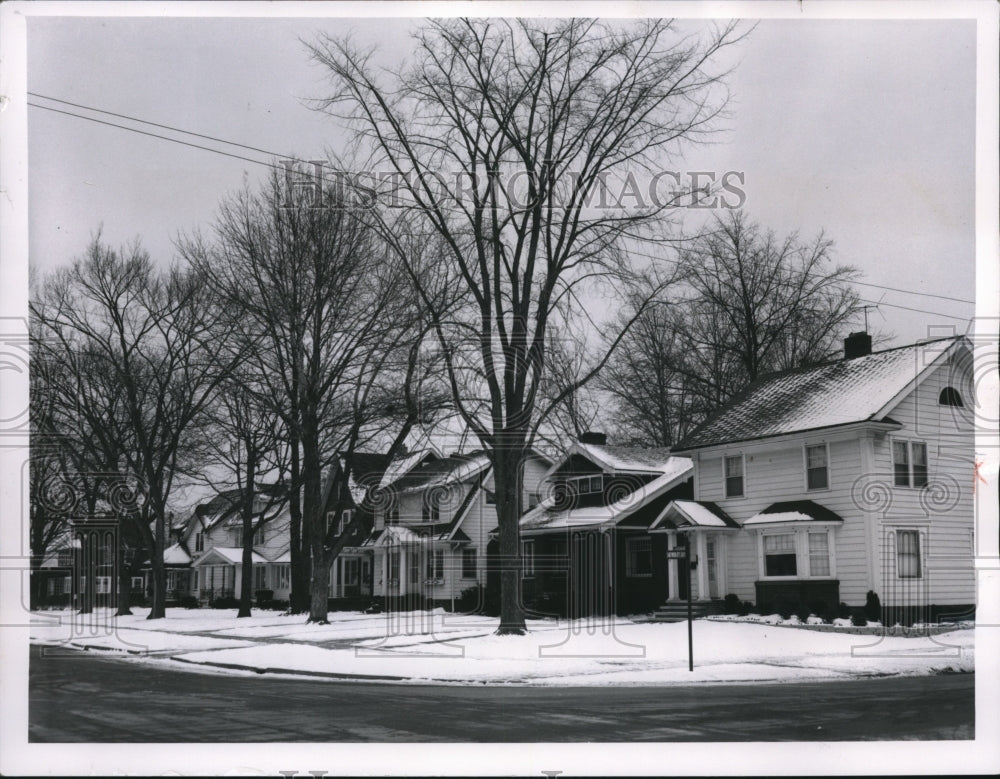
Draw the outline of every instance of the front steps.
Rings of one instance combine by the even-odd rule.
[[[653,622],[680,622],[686,620],[688,613],[686,601],[667,601],[658,608],[653,614]],[[711,602],[693,601],[691,611],[693,618],[701,618],[716,613]]]

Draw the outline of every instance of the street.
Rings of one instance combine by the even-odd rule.
[[[793,741],[951,739],[974,739],[974,674],[880,678],[837,682],[703,686],[567,688],[388,684],[206,674],[74,651],[42,654],[40,647],[32,647],[29,686],[29,739],[33,742],[382,742],[472,742]]]

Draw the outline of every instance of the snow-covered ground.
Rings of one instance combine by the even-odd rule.
[[[40,612],[30,634],[36,642],[124,652],[224,668],[459,682],[600,685],[775,681],[855,678],[888,674],[920,674],[974,671],[974,630],[971,626],[936,635],[896,636],[864,635],[797,629],[761,622],[696,620],[693,629],[695,671],[688,671],[687,623],[636,623],[624,618],[567,621],[529,620],[527,636],[495,636],[496,619],[446,613],[442,610],[385,615],[330,613],[330,625],[305,625],[303,617],[256,611],[252,618],[236,620],[235,610],[169,609],[166,619],[146,621],[146,609],[135,609],[135,616],[115,618],[103,610],[86,618],[68,611]]]

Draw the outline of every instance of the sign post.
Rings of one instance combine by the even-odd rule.
[[[693,671],[693,613],[692,600],[690,539],[684,536],[684,545],[683,549],[676,548],[667,550],[667,558],[677,560],[685,559],[687,580],[687,611],[688,633],[689,667],[689,671]]]

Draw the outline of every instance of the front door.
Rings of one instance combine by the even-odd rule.
[[[688,596],[688,592],[690,576],[687,559],[683,557],[675,559],[677,575],[677,591],[676,598],[680,600],[686,600]],[[687,534],[677,534],[675,549],[683,549],[689,542],[689,538]]]
[[[720,598],[719,585],[718,552],[717,541],[714,537],[708,536],[705,541],[706,547],[706,561],[709,597],[713,599]]]

